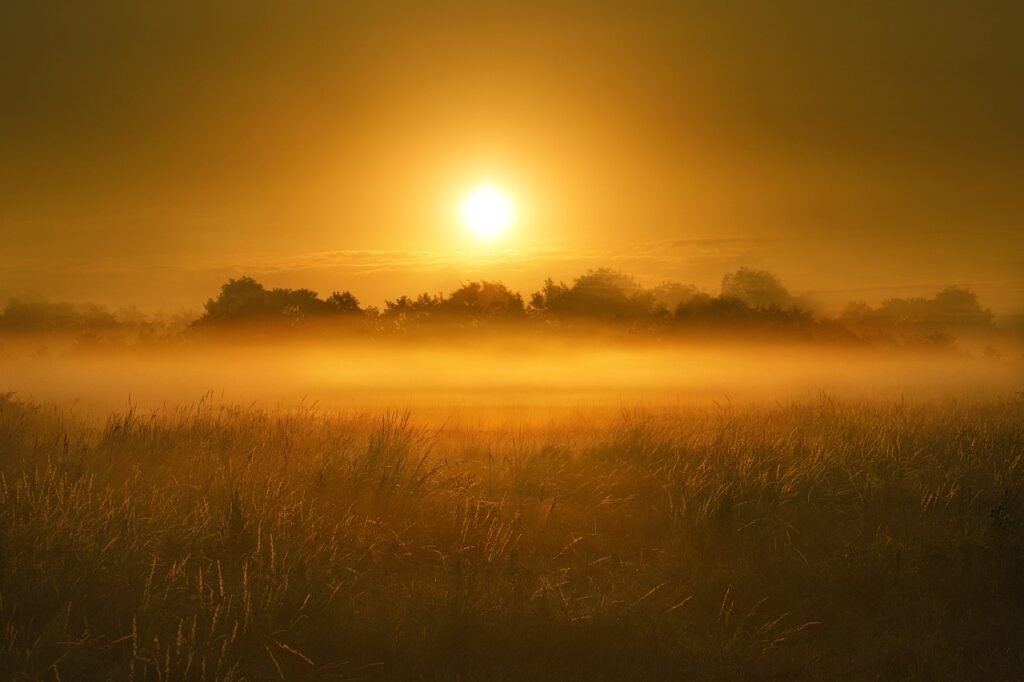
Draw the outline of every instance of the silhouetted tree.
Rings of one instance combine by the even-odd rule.
[[[526,312],[521,295],[508,289],[505,285],[499,282],[480,281],[465,284],[440,302],[439,309],[445,313],[468,315],[479,318],[516,317],[521,316]]]
[[[331,312],[338,314],[351,315],[363,314],[364,312],[360,305],[358,300],[353,294],[348,291],[340,292],[336,291],[325,301]]]
[[[651,314],[656,300],[652,293],[641,288],[634,279],[616,270],[603,268],[589,271],[575,280],[571,288],[548,279],[543,290],[531,296],[531,306],[536,310],[558,316],[605,318],[633,318]]]
[[[546,278],[542,291],[534,292],[531,296],[530,307],[538,311],[556,311],[564,306],[564,298],[570,289],[563,283],[555,283],[552,278]]]
[[[248,276],[230,280],[221,287],[220,294],[214,299],[209,299],[205,305],[205,313],[200,321],[212,323],[230,321],[267,315],[271,310],[269,293],[259,282]]]
[[[251,277],[242,277],[237,279],[232,279],[222,286],[220,294],[206,303],[204,316],[200,320],[201,324],[262,320],[280,320],[292,322],[304,319],[321,318],[332,315],[362,313],[357,300],[350,292],[336,293],[326,300],[320,299],[315,291],[307,289],[295,289],[277,288],[269,290]]]
[[[443,296],[439,295],[435,296],[427,293],[422,293],[417,298],[412,299],[404,295],[394,301],[385,301],[385,306],[383,317],[400,323],[415,320],[422,320],[437,312],[443,301]]]
[[[755,308],[775,306],[782,308],[788,308],[796,305],[796,301],[775,275],[768,272],[741,268],[735,272],[725,275],[723,279],[721,294],[723,298],[736,298]]]
[[[985,328],[992,326],[993,316],[992,311],[981,306],[978,296],[968,289],[955,286],[949,286],[934,297],[929,323],[950,328]]]
[[[976,294],[965,288],[951,286],[939,292],[932,298],[895,298],[884,300],[878,308],[873,308],[862,301],[850,303],[838,318],[840,322],[861,333],[904,336],[911,335],[946,335],[967,331],[983,331],[992,329],[993,314],[989,309],[982,307]]]
[[[269,306],[271,314],[291,320],[315,317],[330,312],[326,302],[318,298],[317,293],[308,289],[298,289],[294,290],[277,288],[269,291]]]

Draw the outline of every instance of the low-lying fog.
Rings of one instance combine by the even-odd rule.
[[[842,399],[902,399],[1019,397],[1024,388],[1024,365],[1019,358],[981,358],[955,353],[931,354],[869,348],[833,348],[808,345],[646,345],[631,347],[613,343],[569,341],[551,342],[508,340],[413,343],[347,342],[339,344],[205,344],[195,346],[77,352],[5,345],[0,353],[0,392],[15,392],[20,399],[76,405],[78,409],[99,412],[124,409],[130,403],[144,409],[196,401],[206,395],[220,402],[255,403],[269,407],[303,402],[347,409],[410,408],[420,414],[464,407],[480,407],[512,412],[575,406],[605,406],[672,403],[753,402],[808,398],[824,393]]]

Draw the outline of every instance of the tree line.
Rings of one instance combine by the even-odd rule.
[[[793,295],[773,273],[744,267],[723,277],[720,292],[713,295],[693,285],[667,281],[652,287],[642,286],[635,278],[614,269],[602,268],[588,271],[568,283],[549,279],[527,299],[498,281],[469,281],[449,293],[424,293],[387,300],[381,308],[363,305],[351,291],[336,291],[325,297],[309,289],[268,288],[251,277],[230,278],[205,305],[201,316],[185,324],[180,319],[170,326],[184,333],[198,333],[242,327],[305,328],[316,324],[345,326],[371,333],[405,332],[440,327],[456,328],[535,324],[568,328],[584,325],[605,325],[653,332],[678,330],[731,332],[750,329],[823,339],[883,338],[903,343],[949,344],[957,334],[993,331],[993,315],[970,290],[951,286],[928,298],[890,298],[876,307],[853,301],[837,316],[822,315],[809,300]],[[0,329],[102,332],[128,327],[154,332],[158,325],[135,312],[112,313],[99,306],[10,300],[0,318]]]
[[[295,323],[326,318],[361,318],[397,324],[540,320],[620,322],[632,323],[673,318],[745,318],[814,319],[807,307],[789,293],[776,277],[768,272],[743,269],[724,277],[721,295],[713,296],[691,285],[668,281],[652,288],[642,287],[634,278],[616,270],[601,268],[582,274],[570,284],[547,279],[541,289],[533,293],[528,300],[499,281],[471,281],[448,293],[425,293],[385,301],[384,307],[363,306],[350,291],[337,291],[325,298],[308,289],[267,288],[251,277],[232,279],[223,285],[218,295],[206,302],[203,315],[195,322],[198,327],[220,326],[244,322],[286,321]]]
[[[567,327],[586,324],[624,326],[647,331],[661,329],[724,331],[752,329],[828,339],[887,338],[895,341],[941,345],[951,343],[956,333],[992,331],[993,315],[969,289],[950,286],[930,298],[891,298],[876,307],[853,301],[837,317],[817,312],[812,301],[792,294],[772,272],[743,268],[724,276],[719,294],[710,294],[693,285],[669,281],[647,288],[628,275],[607,267],[589,271],[568,283],[548,279],[528,299],[497,281],[471,281],[446,294],[423,293],[385,301],[383,308],[365,306],[349,291],[337,291],[324,298],[309,289],[269,289],[248,276],[227,281],[217,296],[206,303],[203,315],[192,325],[196,329],[227,328],[242,324],[286,323],[297,327],[315,321],[344,320],[378,331],[407,331],[433,326],[477,326],[538,323]]]

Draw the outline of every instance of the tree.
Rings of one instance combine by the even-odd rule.
[[[530,307],[539,311],[555,311],[560,309],[563,305],[563,300],[570,289],[563,283],[556,284],[552,278],[547,278],[541,291],[533,293],[531,296]]]
[[[862,302],[850,303],[839,317],[840,322],[862,333],[906,335],[939,335],[967,331],[983,331],[992,328],[993,315],[990,309],[982,307],[975,293],[965,288],[949,286],[936,294],[933,298],[916,297],[886,299],[876,309]]]
[[[325,302],[318,298],[317,292],[307,289],[298,289],[294,290],[277,288],[270,291],[269,296],[269,311],[273,316],[294,320],[318,316],[328,312],[328,308]]]
[[[499,282],[482,281],[467,283],[455,291],[446,299],[442,301],[439,307],[442,312],[480,317],[516,317],[524,314],[525,308],[521,295],[508,289],[505,285]]]
[[[346,315],[356,315],[364,313],[357,298],[353,294],[348,291],[340,292],[335,291],[325,302],[332,313]]]
[[[206,312],[200,321],[214,323],[255,317],[267,314],[271,308],[267,290],[258,282],[250,277],[245,276],[237,279],[231,279],[221,287],[220,294],[214,299],[209,299],[205,305]]]
[[[210,299],[205,306],[206,311],[200,322],[204,324],[261,320],[281,320],[293,322],[301,319],[326,317],[332,315],[349,315],[363,313],[357,299],[349,292],[335,292],[326,300],[320,299],[316,292],[306,288],[298,289],[277,288],[269,290],[249,276],[231,280],[222,286],[220,294],[214,299]]]
[[[722,297],[736,298],[755,308],[765,308],[775,306],[781,308],[788,308],[796,306],[796,301],[776,276],[768,272],[741,268],[735,272],[725,275],[723,279],[721,293]]]
[[[384,317],[402,321],[412,319],[421,319],[428,316],[439,308],[444,299],[442,295],[433,296],[427,293],[422,293],[415,300],[404,295],[393,301],[385,301]]]
[[[992,325],[993,317],[992,311],[981,306],[978,296],[968,289],[955,286],[949,286],[937,294],[934,298],[931,313],[930,323],[950,328],[984,328]]]
[[[549,279],[545,282],[545,288],[531,297],[531,306],[540,311],[563,316],[606,318],[632,318],[647,315],[653,311],[655,299],[652,293],[641,288],[633,278],[618,271],[605,268],[590,271],[576,279],[571,287],[555,283]]]

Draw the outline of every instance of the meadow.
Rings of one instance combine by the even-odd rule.
[[[435,420],[402,410],[227,403],[213,397],[152,408],[126,407],[101,416],[6,394],[0,404],[0,678],[16,680],[313,680],[1021,679],[1024,667],[1024,399],[1006,392],[968,400],[947,396],[837,398],[824,393],[780,400],[588,406],[518,416],[468,408]]]
[[[305,0],[0,1],[0,682],[411,682],[1024,681],[1024,0],[902,2]]]

